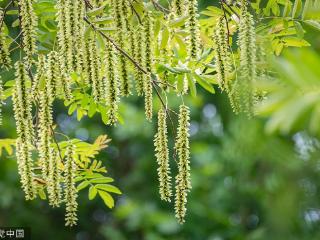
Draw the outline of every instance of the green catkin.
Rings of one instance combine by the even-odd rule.
[[[226,90],[228,93],[230,90],[230,83],[229,83],[227,78],[231,71],[231,63],[232,61],[230,55],[229,48],[227,27],[227,23],[224,17],[220,17],[217,23],[213,36],[215,47],[214,47],[216,63],[216,68],[218,80],[219,85],[222,90]]]
[[[187,75],[186,74],[183,76],[182,85],[182,90],[181,94],[184,95],[188,94],[189,88],[189,84]]]
[[[46,83],[47,86],[51,86],[50,87],[51,94],[53,98],[57,97],[58,93],[58,86],[63,86],[60,64],[59,63],[59,56],[57,52],[53,51],[49,53],[48,56],[45,67],[46,71],[45,77]]]
[[[153,54],[153,47],[152,40],[153,42],[152,35],[153,37],[152,30],[152,19],[149,12],[146,12],[145,17],[143,22],[144,28],[143,30],[144,34],[144,49],[145,67],[148,73],[144,75],[144,79],[143,86],[145,98],[145,109],[146,119],[150,121],[152,120],[153,105],[152,86],[152,76]]]
[[[158,113],[158,131],[155,136],[154,143],[156,154],[155,154],[158,164],[158,175],[160,188],[159,191],[161,199],[165,201],[171,202],[172,192],[169,159],[169,154],[168,143],[167,132],[166,111],[164,108],[161,108]]]
[[[74,20],[73,31],[75,51],[76,51],[74,60],[75,64],[75,69],[78,74],[82,73],[84,69],[84,67],[85,61],[84,63],[85,55],[85,23],[83,20],[85,16],[85,2],[82,0],[76,0],[73,9],[73,14]]]
[[[92,94],[94,99],[97,103],[102,101],[103,92],[102,91],[103,87],[103,83],[100,72],[101,63],[97,45],[96,43],[95,36],[91,36],[88,40],[88,50],[87,54],[88,60],[88,80],[92,87]]]
[[[140,35],[141,34],[139,34],[142,30],[140,26],[139,25],[137,31],[134,31],[134,59],[138,62],[143,66],[145,65],[145,58],[144,48],[143,46],[145,43],[139,39]],[[144,94],[143,93],[144,73],[139,70],[139,69],[135,67],[134,70],[135,86],[138,96],[142,96]]]
[[[235,98],[237,101],[238,109],[235,109],[236,112],[244,112],[251,116],[253,111],[253,89],[252,85],[256,78],[256,38],[253,17],[248,10],[246,1],[242,1],[241,12],[239,27],[239,32],[238,45],[240,49],[240,59],[239,76],[237,80],[234,85],[234,90]]]
[[[177,153],[178,157],[178,173],[175,180],[176,184],[175,203],[175,209],[176,217],[181,224],[185,222],[186,209],[187,199],[187,193],[191,190],[190,169],[190,163],[189,159],[190,157],[189,144],[189,140],[190,112],[188,107],[181,104],[179,112],[179,123],[175,145],[175,149]]]
[[[2,113],[3,99],[3,84],[1,76],[0,77],[0,125],[2,125],[2,119],[3,121],[2,117]]]
[[[105,79],[106,99],[106,103],[109,108],[107,113],[108,119],[108,124],[110,125],[114,125],[117,123],[118,119],[118,115],[119,93],[119,83],[117,74],[117,70],[115,65],[116,61],[116,57],[115,50],[114,46],[109,42],[107,42],[106,52],[105,65],[107,66]]]
[[[72,78],[73,77],[65,75],[63,76],[62,77],[63,94],[64,97],[67,101],[71,101],[73,97],[72,94],[71,86]]]
[[[167,42],[164,47],[161,47],[163,39],[164,38],[162,38],[164,34],[159,34],[159,38],[160,54],[160,63],[164,65],[168,64],[168,65],[172,64],[172,51],[170,46],[171,38],[170,34],[168,34],[168,39],[166,40]],[[169,78],[169,71],[165,70],[162,74],[161,78],[161,82],[159,84],[160,87],[166,90],[168,86]],[[170,31],[169,29],[168,31]]]
[[[37,50],[36,45],[36,41],[37,33],[36,35],[37,21],[37,17],[34,11],[33,4],[33,0],[19,0],[19,10],[20,24],[22,35],[22,43],[23,49],[26,55],[28,64],[28,68],[32,63],[32,58],[34,54],[35,54]]]
[[[61,188],[60,183],[61,173],[59,167],[59,160],[57,151],[54,148],[50,147],[49,169],[49,173],[47,181],[48,185],[48,193],[49,205],[53,206],[54,207],[59,207],[61,202]]]
[[[62,73],[65,74],[72,72],[73,66],[73,51],[72,46],[73,48],[72,25],[72,13],[73,5],[72,0],[58,0],[56,6],[57,12],[57,16],[58,28],[57,35],[59,51],[59,61],[60,59]]]
[[[39,115],[38,134],[39,138],[38,142],[39,160],[41,168],[43,179],[47,179],[49,174],[49,162],[50,154],[51,134],[52,136],[51,129],[53,124],[52,113],[52,104],[54,99],[52,95],[52,91],[50,82],[47,82],[45,88],[39,91],[39,112],[38,117]]]
[[[189,32],[189,35],[187,39],[188,48],[189,52],[188,51],[188,56],[190,60],[195,60],[199,57],[200,49],[200,27],[198,17],[198,1],[196,0],[190,0],[188,6],[188,11],[189,17],[187,21],[186,26]]]
[[[173,0],[171,5],[172,7],[172,11],[175,16],[179,17],[183,15],[185,10],[185,0]]]
[[[32,93],[35,99],[36,99],[40,96],[38,96],[39,92],[39,87],[41,79],[43,78],[46,72],[45,66],[46,62],[46,58],[45,55],[38,55],[38,60],[36,64],[36,73],[33,80],[32,85]]]
[[[9,51],[9,47],[6,41],[6,39],[4,33],[4,28],[3,26],[0,30],[0,70],[3,66],[5,68],[9,68],[11,64],[11,60]],[[2,17],[2,13],[0,11],[0,17],[1,15]],[[0,18],[1,20],[1,17]]]
[[[147,74],[145,79],[144,86],[145,105],[145,112],[146,118],[148,121],[152,121],[153,111],[153,99],[152,78],[151,74]]]
[[[75,183],[76,170],[76,165],[74,157],[75,153],[75,146],[70,142],[67,147],[65,154],[65,166],[64,173],[65,187],[64,200],[66,204],[65,225],[68,226],[72,226],[76,225],[78,219],[77,218],[77,206],[78,208],[77,198],[78,196]]]
[[[16,79],[13,97],[14,117],[15,117],[17,132],[18,137],[16,143],[17,149],[16,156],[17,154],[18,169],[19,175],[20,173],[22,187],[25,193],[25,197],[27,200],[31,200],[35,198],[35,188],[33,180],[33,161],[31,155],[32,146],[33,138],[32,109],[30,90],[28,86],[30,82],[31,82],[26,70],[26,66],[22,62],[18,61],[15,65],[15,71]]]
[[[127,6],[127,1],[125,0],[112,0],[113,16],[117,30],[116,39],[118,44],[122,49],[126,49],[126,42],[125,35],[127,34],[128,22],[127,18],[128,16],[127,14],[128,10],[126,10]],[[128,96],[130,93],[129,70],[129,66],[128,62],[126,58],[122,53],[120,56],[119,54],[118,65],[119,69],[120,91],[122,96]]]

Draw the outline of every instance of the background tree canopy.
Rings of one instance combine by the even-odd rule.
[[[0,91],[2,99],[0,137],[0,226],[30,226],[32,239],[151,239],[208,239],[212,240],[235,239],[257,240],[264,239],[320,239],[320,178],[319,167],[320,145],[320,107],[319,103],[320,71],[320,0],[197,1],[175,0],[171,1],[113,0],[102,1],[58,0],[17,1],[0,0],[0,78],[2,82]]]

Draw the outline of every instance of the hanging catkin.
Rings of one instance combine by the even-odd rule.
[[[39,54],[38,56],[38,60],[36,63],[36,73],[33,80],[32,85],[32,91],[33,97],[34,99],[38,99],[39,95],[39,86],[41,81],[44,77],[45,76],[46,68],[45,70],[46,59],[45,55]]]
[[[65,225],[68,226],[72,226],[76,225],[77,221],[77,206],[78,208],[77,198],[78,196],[75,184],[76,169],[76,165],[74,157],[75,153],[75,146],[70,142],[69,141],[65,154],[65,162],[64,177],[65,185],[64,200],[66,204]]]
[[[57,16],[58,28],[57,35],[59,50],[59,57],[61,65],[61,69],[63,74],[67,74],[72,72],[73,68],[73,52],[72,47],[73,49],[72,24],[72,15],[73,5],[72,0],[58,0],[56,6],[57,12]]]
[[[81,0],[75,0],[75,3],[73,9],[74,24],[73,25],[73,31],[75,51],[75,56],[74,60],[75,64],[75,68],[76,72],[80,73],[84,72],[85,68],[84,64],[86,64],[84,59],[86,58],[85,53],[85,23],[83,20],[85,16],[85,1]]]
[[[187,28],[189,32],[189,35],[187,39],[188,49],[188,55],[190,60],[195,60],[199,57],[200,47],[200,27],[198,19],[198,1],[196,0],[190,0],[188,6],[188,11],[189,17],[186,24]]]
[[[119,84],[116,66],[115,67],[116,59],[115,50],[113,45],[109,42],[106,43],[105,65],[107,66],[105,79],[106,99],[106,103],[109,108],[107,113],[108,117],[108,124],[110,125],[114,125],[117,123],[118,119],[118,115],[119,93]]]
[[[252,115],[253,101],[253,89],[252,85],[256,78],[256,38],[253,17],[248,10],[246,1],[242,1],[241,9],[241,13],[239,27],[239,33],[238,44],[240,51],[240,59],[239,76],[237,80],[234,85],[234,89],[237,91],[233,91],[236,101],[237,101],[238,109],[235,109],[236,112],[246,112],[250,116]]]
[[[142,30],[141,26],[139,25],[137,30],[133,32],[134,36],[134,52],[133,56],[135,60],[143,66],[145,66],[145,62],[144,41],[141,41],[140,36],[140,34],[139,34]],[[143,90],[144,74],[141,70],[135,67],[134,68],[134,74],[135,82],[135,86],[138,96],[142,96],[143,94]]]
[[[20,24],[22,36],[22,46],[27,58],[28,66],[29,68],[32,63],[32,58],[33,56],[36,52],[36,35],[37,21],[37,17],[34,12],[33,4],[33,0],[19,0],[19,12]]]
[[[126,48],[126,39],[125,34],[127,34],[128,22],[127,18],[128,16],[127,1],[125,0],[112,0],[113,16],[117,30],[116,38],[117,42],[121,48],[125,50]],[[126,58],[122,53],[119,57],[118,62],[120,86],[120,91],[122,96],[128,96],[130,93],[129,70],[128,65],[129,67],[129,65]]]
[[[156,153],[155,155],[157,159],[158,165],[158,175],[160,188],[159,190],[160,196],[162,200],[170,202],[172,194],[171,183],[170,169],[169,160],[169,155],[168,142],[167,133],[166,110],[163,108],[161,108],[158,113],[158,131],[155,136],[154,143]]]
[[[39,115],[38,134],[39,138],[38,142],[39,160],[41,168],[43,178],[47,180],[49,173],[49,164],[50,152],[51,136],[52,134],[51,129],[53,124],[52,113],[52,104],[54,99],[52,95],[52,91],[50,82],[47,83],[44,89],[39,90]]]
[[[143,28],[144,39],[145,45],[144,43],[145,63],[145,67],[148,73],[144,75],[144,80],[143,84],[145,99],[145,112],[147,120],[151,121],[152,119],[153,107],[152,84],[152,76],[153,54],[153,47],[152,40],[153,42],[152,35],[152,28],[153,24],[152,23],[152,19],[149,12],[146,12],[143,24],[144,30]]]
[[[181,224],[185,222],[186,209],[187,199],[187,195],[191,188],[190,171],[189,160],[190,156],[189,147],[189,140],[190,112],[188,107],[181,104],[179,112],[179,122],[176,140],[175,145],[175,149],[177,153],[178,157],[178,173],[175,179],[176,186],[175,201],[175,209],[176,217]]]
[[[9,51],[9,47],[6,41],[6,39],[4,33],[4,28],[3,26],[0,30],[0,70],[3,67],[8,68],[10,66],[11,62],[10,54]],[[0,16],[2,16],[2,14],[0,11]]]
[[[17,149],[16,147],[17,152],[16,152],[18,164],[18,171],[20,175],[23,190],[24,190],[26,199],[29,200],[35,198],[35,189],[33,179],[33,161],[31,157],[32,145],[34,133],[33,135],[32,112],[32,108],[30,90],[29,86],[31,81],[28,76],[25,66],[22,62],[18,61],[15,65],[15,73],[16,77],[15,82],[15,86],[13,95],[13,99],[14,115],[16,123],[17,133],[18,137],[16,143]]]
[[[101,64],[100,56],[98,50],[97,44],[96,42],[95,35],[93,35],[89,37],[88,42],[87,52],[88,62],[88,80],[92,87],[92,93],[94,100],[98,103],[102,101],[103,94],[102,89],[103,91],[103,83],[100,72]]]
[[[54,148],[50,147],[49,168],[49,174],[47,180],[48,186],[47,191],[48,189],[48,194],[49,204],[54,207],[59,207],[61,202],[61,188],[60,184],[61,174],[59,167],[59,160],[57,151]]]
[[[227,78],[231,71],[231,63],[232,61],[230,56],[228,39],[227,24],[226,20],[224,17],[220,17],[217,22],[216,28],[213,35],[214,43],[215,44],[214,48],[215,52],[216,68],[217,72],[218,82],[219,85],[222,90],[230,91],[230,88],[229,83]]]
[[[55,98],[58,94],[63,92],[58,92],[58,86],[63,86],[61,71],[60,65],[59,62],[59,56],[57,52],[53,51],[49,53],[48,56],[45,67],[46,73],[45,75],[46,85],[51,87],[50,88],[50,89],[52,97]]]
[[[0,77],[0,125],[2,125],[2,117],[3,119],[2,115],[3,99],[3,84],[1,76]]]
[[[175,16],[179,17],[183,15],[185,10],[185,0],[173,0],[171,5],[172,7],[172,11]]]

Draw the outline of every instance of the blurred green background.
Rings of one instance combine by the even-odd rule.
[[[117,197],[116,206],[113,210],[107,209],[100,199],[88,201],[85,190],[79,194],[79,225],[71,229],[64,226],[64,209],[53,209],[44,201],[37,200],[27,203],[20,188],[15,159],[2,154],[0,161],[0,226],[31,226],[32,239],[65,239],[86,240],[113,239],[117,240],[136,239],[158,240],[165,239],[220,240],[256,240],[260,239],[293,240],[320,240],[320,142],[301,128],[293,134],[265,134],[265,119],[257,118],[249,120],[245,117],[233,115],[226,96],[218,91],[214,96],[200,89],[197,98],[186,99],[187,104],[191,107],[192,117],[191,128],[192,180],[193,188],[189,196],[187,217],[185,225],[180,225],[176,222],[172,204],[161,202],[158,194],[157,167],[153,147],[153,138],[155,131],[155,120],[152,125],[145,120],[142,99],[131,97],[121,104],[121,110],[125,123],[115,128],[105,127],[99,117],[91,119],[86,118],[77,123],[76,116],[68,117],[62,103],[56,103],[54,115],[59,128],[63,133],[91,142],[100,134],[108,134],[112,139],[110,147],[102,151],[99,157],[105,164],[116,185],[122,190],[123,195]],[[0,138],[11,138],[15,136],[15,127],[10,102],[3,108],[4,122],[0,130]],[[308,39],[313,45],[314,52],[320,49],[320,38],[318,32],[309,31]],[[173,98],[169,100],[173,109],[177,109],[179,103]],[[204,8],[208,1],[202,1],[200,8]],[[173,159],[170,164],[175,167]]]

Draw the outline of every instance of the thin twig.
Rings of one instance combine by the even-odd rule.
[[[4,22],[5,15],[7,11],[11,4],[13,4],[14,0],[11,0],[5,7],[3,11],[3,16],[1,20],[0,26],[0,30],[1,30]]]
[[[52,133],[52,137],[57,147],[60,159],[63,164],[63,162],[62,153],[59,145],[56,139],[55,134],[55,133],[52,126],[50,124],[50,128]]]
[[[239,18],[240,18],[240,17],[236,11],[235,13],[235,11],[225,0],[221,0],[223,4],[227,6],[229,10]]]
[[[169,14],[170,12],[171,11],[167,9],[160,4],[159,5],[158,1],[154,0],[151,0],[151,1],[153,4],[155,8],[156,9],[157,9],[162,12],[166,14]]]
[[[141,25],[142,25],[142,21],[138,13],[134,7],[131,1],[130,3],[129,3],[131,8],[133,12],[136,16],[140,24]]]
[[[223,0],[219,1],[221,2],[221,7],[223,10],[224,16],[226,23],[228,36],[227,41],[228,41],[228,45],[230,45],[230,32],[229,25],[227,17],[225,8],[223,4]]]

